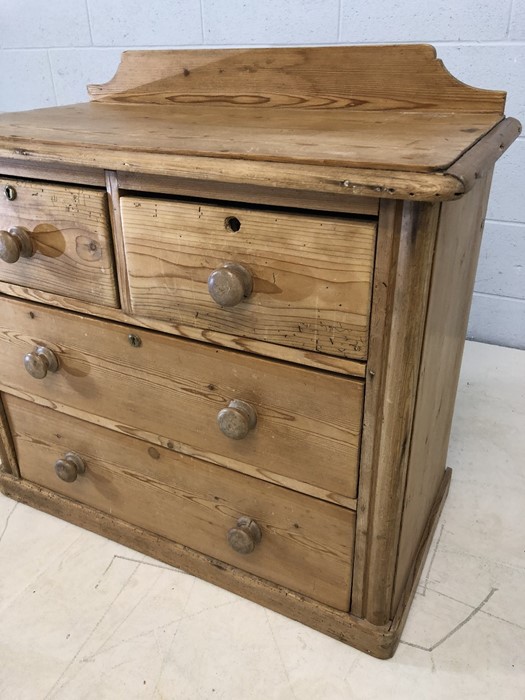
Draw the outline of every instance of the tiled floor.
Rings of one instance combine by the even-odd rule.
[[[524,700],[525,693],[525,352],[467,343],[449,458],[454,474],[449,496],[398,652],[392,661],[378,661],[301,625],[120,546],[0,496],[0,700],[161,699],[295,700],[370,699]]]

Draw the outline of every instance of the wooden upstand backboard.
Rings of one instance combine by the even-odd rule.
[[[151,555],[293,618],[382,659],[394,653],[450,480],[445,458],[493,164],[521,132],[518,121],[503,116],[505,93],[466,87],[447,72],[429,45],[125,52],[116,76],[107,84],[90,86],[91,103],[0,115],[0,488],[5,494]]]

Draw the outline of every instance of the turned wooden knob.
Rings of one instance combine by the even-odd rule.
[[[213,300],[221,307],[231,307],[237,305],[251,294],[253,287],[252,277],[250,272],[240,264],[232,262],[227,262],[212,272],[208,279],[208,291]]]
[[[29,231],[22,227],[11,227],[8,231],[4,230],[0,231],[0,260],[10,264],[15,263],[22,257],[30,257],[34,254],[33,243]]]
[[[49,348],[42,346],[37,346],[33,351],[25,355],[24,360],[24,366],[28,373],[35,379],[41,379],[45,378],[48,372],[55,373],[59,367],[57,356]]]
[[[56,461],[55,464],[55,472],[60,479],[66,482],[74,482],[80,474],[84,474],[86,468],[83,459],[77,454],[73,452],[68,452],[63,458]]]
[[[227,407],[220,410],[217,416],[217,421],[220,429],[223,434],[231,439],[238,440],[245,438],[252,429],[256,426],[257,420],[257,415],[255,409],[247,402],[240,400],[232,400]]]
[[[236,526],[228,531],[228,542],[234,551],[241,554],[248,554],[252,552],[257,544],[261,541],[262,533],[257,523],[252,519],[246,516],[242,516],[238,518]]]

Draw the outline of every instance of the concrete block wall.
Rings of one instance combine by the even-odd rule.
[[[122,50],[133,48],[178,48],[375,43],[426,42],[434,44],[449,70],[464,82],[480,87],[508,90],[507,113],[525,122],[525,0],[377,0],[372,4],[354,0],[194,0],[69,0],[21,0],[0,3],[0,111],[21,110],[87,100],[85,85],[90,82],[104,82],[114,75]],[[521,138],[497,164],[468,331],[469,338],[525,349],[525,136]]]

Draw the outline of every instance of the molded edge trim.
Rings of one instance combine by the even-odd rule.
[[[229,159],[199,156],[176,156],[169,154],[134,154],[132,158],[127,158],[126,154],[109,148],[80,149],[74,145],[68,146],[43,143],[32,143],[30,148],[17,147],[15,140],[0,137],[0,159],[23,161],[27,164],[53,164],[66,167],[79,166],[107,170],[169,176],[204,182],[212,182],[255,185],[270,189],[292,189],[307,193],[311,191],[336,194],[346,199],[354,196],[421,201],[454,200],[464,193],[464,185],[457,176],[440,171],[430,172],[376,170],[329,166]]]
[[[492,166],[519,136],[522,130],[521,122],[512,117],[507,117],[500,122],[445,170],[443,174],[457,179],[461,186],[463,194],[471,190],[477,180],[481,179],[488,168]]]
[[[354,196],[421,201],[455,200],[471,189],[484,170],[495,162],[521,133],[521,123],[513,118],[505,118],[444,171],[427,172],[378,170],[316,165],[230,159],[200,156],[176,156],[169,154],[135,154],[131,160],[125,153],[109,148],[80,149],[76,146],[41,143],[32,143],[30,149],[15,146],[16,140],[0,137],[0,159],[16,160],[18,164],[52,164],[66,168],[73,166],[95,169],[149,174],[212,182],[255,185],[265,188],[292,189],[306,193],[310,191],[335,194],[345,198]]]
[[[0,467],[0,474],[5,473],[14,475],[16,477],[20,477],[15,448],[12,438],[10,426],[2,399],[3,393],[0,393],[0,458],[1,462]]]

